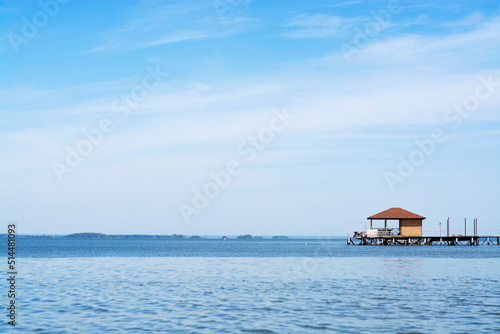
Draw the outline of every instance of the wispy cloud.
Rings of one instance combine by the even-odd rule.
[[[139,3],[121,12],[123,23],[119,28],[115,27],[104,34],[103,42],[98,45],[82,50],[82,54],[92,53],[128,51],[141,49],[181,42],[226,36],[235,32],[234,26],[243,25],[254,20],[237,17],[233,17],[229,20],[225,20],[223,25],[219,23],[214,8],[209,4],[196,3],[196,5],[188,3],[177,3],[169,5],[159,5],[151,3]]]
[[[347,1],[339,3],[336,3],[328,5],[328,7],[344,7],[348,6],[355,5],[362,3],[362,1],[352,0],[354,1]]]
[[[360,47],[353,51],[353,60],[360,64],[377,66],[386,65],[394,68],[396,64],[407,67],[411,63],[415,63],[421,71],[424,68],[444,71],[448,69],[455,71],[465,70],[478,66],[478,62],[491,62],[497,57],[500,46],[500,17],[495,17],[487,21],[483,21],[469,28],[465,32],[461,30],[435,35],[425,35],[416,33],[398,34],[392,35],[381,40],[374,40]],[[340,48],[331,55],[324,59],[335,67],[344,56]],[[482,56],[478,58],[477,50],[482,50]],[[406,71],[411,71],[407,68]]]
[[[469,15],[468,15],[462,19],[443,22],[442,25],[448,27],[465,27],[476,26],[480,24],[485,22],[486,20],[484,16],[481,12],[477,11],[474,11],[474,12]]]
[[[126,51],[143,49],[152,47],[157,46],[193,40],[200,39],[218,37],[224,34],[212,34],[203,32],[189,31],[184,31],[156,38],[146,42],[140,42],[133,44],[122,45],[121,43],[115,42],[94,47],[90,49],[80,52],[80,54],[87,54],[104,52],[113,51]]]
[[[429,22],[429,18],[428,16],[424,14],[420,14],[412,20],[409,20],[405,22],[400,22],[396,25],[400,26],[404,26],[406,27],[416,25],[420,25],[425,24]]]
[[[343,16],[323,14],[302,14],[297,16],[283,26],[293,29],[285,34],[285,36],[293,38],[323,38],[332,36],[339,32],[339,31],[348,29],[361,22],[365,21],[367,19],[362,17],[348,18],[341,17]]]
[[[184,31],[171,35],[158,38],[158,39],[143,43],[144,44],[138,44],[131,47],[133,49],[139,49],[168,44],[181,42],[190,40],[208,38],[219,36],[223,34],[212,34],[203,32],[189,31]]]

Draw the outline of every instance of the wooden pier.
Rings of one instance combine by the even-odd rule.
[[[366,218],[370,221],[370,228],[363,231],[354,231],[352,238],[348,230],[347,244],[351,245],[437,245],[460,246],[500,245],[500,236],[479,236],[477,225],[478,223],[477,218],[473,220],[472,235],[467,236],[467,220],[464,218],[464,234],[454,234],[450,236],[450,221],[448,217],[447,222],[446,236],[441,236],[441,223],[439,223],[440,227],[440,236],[423,236],[422,230],[423,220],[427,218],[401,208],[391,208]],[[373,227],[373,221],[381,220],[384,221],[384,227]],[[394,228],[388,228],[388,221],[398,221],[398,227]]]
[[[418,236],[414,237],[410,236],[392,235],[386,235],[373,237],[369,237],[361,235],[357,235],[352,237],[348,236],[347,243],[349,245],[400,245],[404,246],[413,245],[432,245],[437,246],[441,245],[452,246],[470,246],[493,245],[500,246],[500,236],[441,236]]]

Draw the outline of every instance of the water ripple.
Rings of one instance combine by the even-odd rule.
[[[416,333],[447,332],[452,328],[457,332],[484,332],[499,331],[500,297],[498,273],[499,259],[450,259],[432,258],[412,259],[410,267],[397,258],[336,258],[308,259],[307,263],[318,261],[316,266],[302,267],[305,258],[69,258],[21,259],[22,283],[19,287],[19,323],[14,333],[109,333],[318,333],[335,332],[344,333],[375,332]],[[10,330],[4,323],[0,328],[1,333]],[[386,269],[389,264],[396,264],[391,270]]]

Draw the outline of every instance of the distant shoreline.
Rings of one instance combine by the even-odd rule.
[[[198,240],[202,239],[221,240],[225,239],[228,240],[273,240],[308,239],[337,239],[346,238],[343,236],[307,236],[263,235],[265,236],[259,235],[253,236],[248,234],[244,235],[183,235],[179,234],[159,235],[137,234],[109,234],[90,232],[85,232],[83,233],[75,233],[63,235],[39,234],[18,234],[16,238],[44,238],[48,239],[53,238],[91,239],[156,239],[179,240]],[[7,234],[0,234],[0,238],[7,238]]]

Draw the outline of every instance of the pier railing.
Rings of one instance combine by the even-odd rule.
[[[399,228],[387,228],[389,229],[382,228],[378,228],[378,235],[381,236],[395,236],[399,235],[400,231]]]
[[[373,230],[377,230],[377,236],[399,236],[400,231],[399,228],[386,228],[388,229],[382,228],[371,229]],[[360,238],[367,237],[367,231],[354,231],[353,233],[353,237],[356,238]]]

